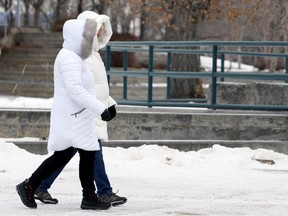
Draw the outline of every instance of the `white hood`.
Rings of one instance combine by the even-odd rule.
[[[98,32],[102,25],[103,25],[103,30],[101,35],[98,39],[96,35],[94,38],[93,47],[93,50],[97,51],[105,47],[109,41],[112,35],[112,29],[109,16],[104,15],[100,15],[94,12],[90,11],[83,11],[77,18],[77,20],[83,20],[92,19],[96,21],[97,23],[97,28],[96,33],[98,33]]]
[[[64,37],[63,48],[64,48],[68,49],[76,53],[83,59],[85,59],[91,54],[92,50],[92,45],[97,29],[97,24],[94,19],[80,20],[73,19],[66,21],[63,27],[63,39]]]

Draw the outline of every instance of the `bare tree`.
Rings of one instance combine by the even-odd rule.
[[[166,28],[165,40],[170,41],[197,41],[198,39],[196,35],[198,22],[202,19],[210,5],[210,0],[196,0],[178,1],[166,0],[164,6],[166,9]],[[171,97],[176,98],[200,98],[204,97],[202,90],[202,85],[200,79],[195,79],[173,78],[171,81],[172,92],[171,93]],[[172,70],[175,71],[195,71],[193,72],[201,71],[200,66],[200,59],[199,55],[185,54],[174,54],[172,61]],[[192,48],[197,50],[197,47]]]
[[[12,0],[0,0],[1,7],[3,7],[6,12],[12,5]]]
[[[13,1],[11,0],[0,0],[0,4],[4,9],[6,11],[10,9],[12,5]],[[10,27],[14,21],[13,15],[12,11],[11,11],[8,17],[8,22]]]
[[[218,28],[226,22],[226,27],[221,30],[226,33],[224,40],[236,40],[240,41],[245,40],[252,40],[257,41],[261,40],[268,41],[287,41],[288,19],[287,11],[288,9],[288,2],[281,0],[212,0],[208,16],[212,19],[218,21]],[[254,65],[262,69],[269,68],[269,71],[273,72],[277,69],[279,61],[275,58],[267,57],[266,58],[258,57],[245,57],[246,60],[251,59],[246,63],[254,63]],[[286,52],[282,47],[260,47],[258,51],[273,52]],[[242,62],[241,57],[238,55],[238,63]],[[247,48],[244,49],[255,49],[255,47]],[[239,47],[238,50],[243,49]],[[214,22],[213,25],[217,25]],[[253,58],[254,61],[250,60]]]
[[[214,18],[220,20],[221,24],[225,23],[228,31],[225,40],[236,41],[243,41],[246,33],[250,38],[251,30],[253,33],[257,27],[254,22],[257,16],[258,11],[261,6],[261,2],[253,0],[213,0],[209,9],[209,16]],[[240,55],[235,56],[228,56],[231,60],[235,60],[237,57],[239,69],[242,62],[242,56]],[[238,46],[240,47],[236,47],[237,51],[241,52],[242,47]],[[226,49],[235,49],[235,47],[229,47]],[[248,39],[251,40],[251,38]]]
[[[30,9],[29,11],[30,4],[30,0],[23,0],[25,9],[24,16],[24,26],[28,26],[30,22],[29,23],[30,18],[29,20],[30,14]]]
[[[92,8],[91,9],[92,11],[96,10],[99,14],[104,14],[107,8],[106,8],[108,4],[112,3],[111,2],[111,0],[107,1],[108,0],[99,0],[99,1],[98,5],[95,1],[96,0],[91,0],[92,4]]]
[[[163,0],[158,1],[150,0],[142,0],[141,4],[141,9],[139,13],[140,15],[141,22],[140,26],[141,26],[140,38],[143,40],[163,40],[165,32],[165,20],[167,20],[166,10],[163,6]]]
[[[275,41],[280,41],[282,40],[287,41],[288,19],[288,3],[287,1],[277,0],[266,0],[264,1],[263,2],[263,7],[261,11],[262,13],[265,12],[266,16],[263,17],[263,27],[265,38],[266,40]],[[273,58],[268,62],[270,62],[269,71],[272,72],[276,71],[278,59],[277,58]],[[281,52],[285,52],[285,50],[280,47],[273,47],[268,49],[268,51],[277,53]]]
[[[54,16],[54,20],[58,20],[60,17],[62,7],[65,3],[65,0],[57,0],[55,11]]]
[[[131,21],[130,16],[129,10],[127,10],[129,6],[129,1],[119,0],[114,0],[110,5],[111,11],[111,15],[113,32],[119,32],[119,30],[118,25],[120,28],[121,33],[127,33],[127,30],[129,33],[130,21]]]
[[[78,0],[78,4],[77,11],[79,15],[83,10],[82,7],[83,1],[82,0]]]
[[[113,31],[117,33],[117,25],[119,22],[123,33],[124,32],[128,32],[130,27],[131,21],[135,18],[136,14],[140,19],[140,24],[141,30],[140,35],[142,39],[145,38],[144,31],[147,35],[147,30],[153,33],[154,37],[149,36],[149,39],[154,39],[163,33],[165,34],[164,40],[168,40],[177,41],[182,40],[186,41],[197,40],[196,35],[198,21],[201,20],[210,4],[210,0],[180,0],[176,1],[168,0],[131,0],[127,1],[119,0],[115,0],[110,4],[111,14],[113,27]],[[172,97],[204,97],[201,86],[201,81],[198,79],[172,79]],[[173,57],[173,70],[186,71],[200,71],[200,60],[198,55],[175,55]]]
[[[145,22],[145,18],[147,15],[145,14],[147,14],[145,10],[143,10],[141,11],[140,20],[140,30],[139,39],[142,40],[144,39]],[[146,6],[146,2],[145,0],[141,0],[141,8],[145,8]]]
[[[41,7],[43,4],[45,0],[31,0],[31,4],[33,7],[35,11],[34,14],[34,26],[39,27],[41,26]]]

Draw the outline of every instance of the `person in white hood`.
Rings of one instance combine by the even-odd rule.
[[[84,61],[87,58],[91,55],[93,43],[97,37],[97,22],[92,19],[82,20],[72,19],[65,22],[63,29],[63,36],[64,40],[63,47],[58,54],[55,60],[54,67],[54,91],[53,104],[51,112],[50,127],[50,131],[48,141],[48,151],[54,151],[54,154],[45,160],[34,172],[31,177],[16,186],[17,191],[23,204],[30,208],[37,208],[34,196],[35,191],[43,180],[50,176],[54,172],[67,164],[70,160],[76,149],[80,155],[79,172],[79,176],[82,188],[82,196],[81,209],[108,209],[112,204],[100,201],[95,191],[94,178],[94,164],[95,154],[100,148],[93,119],[97,117],[104,121],[109,121],[113,117],[108,110],[106,104],[97,99],[95,84],[92,72]]]
[[[106,46],[112,35],[112,30],[109,17],[105,15],[98,15],[97,13],[90,11],[84,11],[76,19],[81,20],[94,19],[97,23],[97,37],[94,38],[91,56],[85,59],[85,64],[89,67],[92,72],[93,76],[96,98],[100,100],[108,109],[112,118],[116,116],[115,100],[109,96],[109,87],[105,67],[98,50]],[[101,201],[111,203],[113,206],[125,204],[128,198],[119,196],[113,192],[109,179],[106,173],[105,166],[103,159],[101,140],[108,140],[107,123],[97,116],[94,118],[95,134],[97,135],[100,146],[100,150],[96,152],[94,164],[94,178],[97,188],[97,194]],[[64,166],[55,172],[41,183],[35,193],[35,199],[39,200],[44,203],[51,204],[57,204],[58,200],[52,197],[48,191],[49,189],[64,167]]]

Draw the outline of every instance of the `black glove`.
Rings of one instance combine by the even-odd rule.
[[[116,115],[116,109],[114,104],[112,107],[111,105],[108,109],[109,113],[110,113],[110,117],[109,121],[113,119]]]
[[[109,112],[106,108],[103,113],[101,115],[101,119],[104,121],[110,121],[111,119],[111,117]]]

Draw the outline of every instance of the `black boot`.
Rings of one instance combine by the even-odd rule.
[[[36,200],[40,200],[42,203],[49,204],[57,204],[58,202],[58,200],[57,199],[52,197],[50,193],[49,194],[48,190],[41,190],[37,189],[34,195],[34,199]]]
[[[21,183],[16,186],[16,189],[21,199],[22,203],[26,206],[30,208],[37,208],[37,205],[34,199],[34,195],[35,191],[31,185],[29,183],[27,179],[25,181]]]
[[[110,203],[106,203],[99,200],[99,199],[95,193],[92,194],[87,196],[83,196],[83,198],[81,204],[81,209],[86,209],[101,210],[105,210],[111,207],[111,205]]]
[[[127,202],[127,198],[125,197],[121,197],[117,195],[114,193],[110,194],[104,195],[99,195],[99,198],[102,202],[111,203],[112,206],[116,206],[121,205]]]

